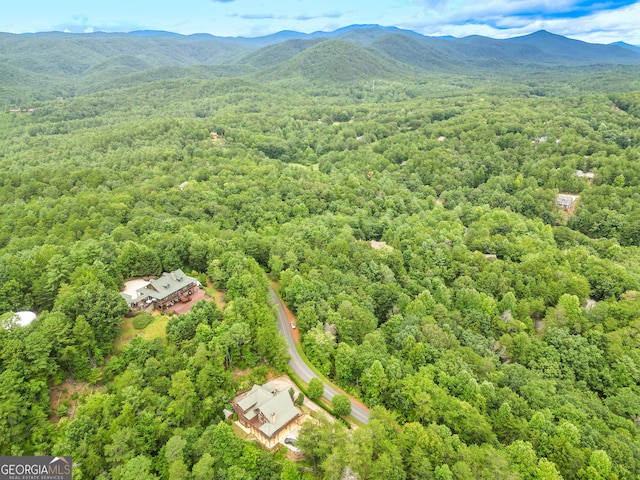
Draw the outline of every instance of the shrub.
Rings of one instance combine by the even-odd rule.
[[[60,403],[56,410],[56,414],[60,417],[64,417],[68,415],[69,407],[69,405],[67,401]]]
[[[323,381],[317,378],[312,378],[308,384],[307,393],[310,399],[314,401],[318,401],[322,397],[324,390],[324,386]]]
[[[350,414],[352,408],[351,403],[348,397],[341,394],[336,394],[332,399],[332,407],[334,412],[337,416],[344,417]]]
[[[146,312],[142,312],[135,316],[132,322],[134,329],[141,330],[147,327],[153,320],[153,316]]]

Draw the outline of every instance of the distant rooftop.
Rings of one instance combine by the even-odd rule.
[[[379,241],[371,240],[370,244],[373,249],[378,250],[384,249],[393,250],[393,247],[389,246],[386,242],[382,241]]]

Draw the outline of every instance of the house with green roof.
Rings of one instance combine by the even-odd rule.
[[[156,309],[163,310],[168,308],[179,302],[185,303],[190,301],[190,296],[199,289],[201,285],[199,281],[192,277],[185,275],[181,268],[168,273],[164,272],[159,278],[150,280],[147,284],[137,289],[133,295],[130,293],[121,293],[121,296],[126,300],[132,311],[137,311],[146,309],[152,307]]]
[[[253,434],[267,448],[272,449],[285,438],[287,434],[302,422],[303,414],[294,404],[288,390],[276,391],[271,383],[267,383],[263,385],[254,385],[251,390],[240,395],[232,402],[233,410],[238,416],[238,421],[243,428]]]

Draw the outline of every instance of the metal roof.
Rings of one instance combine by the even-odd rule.
[[[273,394],[273,384],[268,383],[262,386],[254,385],[249,393],[243,398],[237,402],[246,419],[250,421],[260,413],[262,414],[265,421],[258,429],[269,438],[275,434],[283,427],[295,419],[301,412],[295,407],[288,390],[283,390]]]
[[[156,300],[161,300],[170,296],[176,293],[182,289],[198,282],[195,278],[185,275],[181,268],[169,273],[164,272],[160,278],[151,281],[148,285],[137,290],[140,296],[153,298]]]

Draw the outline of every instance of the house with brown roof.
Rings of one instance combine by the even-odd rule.
[[[303,413],[295,407],[292,398],[287,390],[277,391],[270,382],[263,385],[254,385],[252,389],[238,396],[232,403],[233,409],[238,418],[238,422],[244,430],[253,434],[260,443],[270,449],[282,442],[289,432],[302,423]]]

